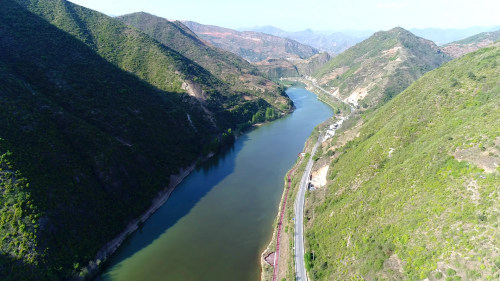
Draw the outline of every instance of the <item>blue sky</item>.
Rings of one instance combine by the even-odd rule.
[[[500,0],[473,0],[469,1],[457,0],[302,0],[254,0],[250,1],[230,0],[69,0],[73,2],[110,15],[120,15],[133,12],[144,11],[169,19],[190,20],[205,24],[209,24],[232,28],[272,25],[288,31],[296,31],[308,28],[316,30],[343,30],[347,29],[362,30],[386,30],[396,26],[401,26],[408,29],[433,27],[442,28],[462,28],[476,26],[487,26],[500,25]]]

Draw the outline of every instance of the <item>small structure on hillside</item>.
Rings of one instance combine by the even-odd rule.
[[[342,118],[335,123],[330,125],[329,126],[322,141],[323,142],[327,141],[329,139],[335,135],[335,131],[339,129],[343,123],[345,119],[344,117],[340,117]]]

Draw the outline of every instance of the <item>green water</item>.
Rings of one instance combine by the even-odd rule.
[[[286,92],[294,102],[297,108],[293,114],[265,125],[240,137],[229,151],[209,161],[199,169],[193,172],[176,188],[166,203],[146,222],[142,228],[128,239],[110,261],[109,266],[98,280],[247,280],[255,281],[260,279],[260,255],[269,241],[273,231],[272,226],[278,210],[278,206],[283,190],[283,179],[287,170],[291,168],[313,128],[333,114],[332,110],[326,105],[318,100],[315,95],[302,88],[291,88]]]

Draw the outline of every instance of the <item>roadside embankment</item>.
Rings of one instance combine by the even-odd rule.
[[[267,247],[261,255],[261,265],[262,269],[261,278],[262,281],[272,281],[275,274],[275,280],[281,280],[284,278],[287,280],[295,280],[295,273],[293,260],[294,226],[293,215],[294,204],[300,180],[305,169],[313,146],[311,144],[316,142],[319,130],[315,129],[304,145],[304,149],[299,155],[297,160],[293,167],[286,174],[284,180],[284,191],[279,206],[279,210],[274,223],[274,229],[272,238]],[[277,245],[280,244],[278,255],[276,255]],[[278,230],[281,222],[281,231]],[[274,265],[277,265],[276,270]]]

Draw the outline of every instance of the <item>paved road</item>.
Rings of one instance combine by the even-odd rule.
[[[295,264],[296,280],[303,281],[308,281],[307,274],[305,267],[304,254],[305,256],[304,241],[304,226],[303,222],[304,214],[304,201],[308,180],[313,164],[312,156],[313,158],[321,139],[321,135],[313,148],[312,152],[301,180],[299,189],[295,205],[295,234],[294,238],[295,252]],[[308,79],[312,84],[313,86],[330,95],[333,95],[315,83],[313,79]],[[355,109],[352,105],[335,97],[338,100],[346,104],[351,108],[351,111],[346,120],[354,113]]]
[[[296,280],[307,281],[307,273],[305,268],[304,253],[304,228],[303,224],[304,212],[304,199],[307,188],[308,179],[312,169],[313,163],[312,157],[315,153],[321,138],[319,137],[317,142],[313,148],[312,152],[307,164],[301,180],[299,189],[297,197],[295,204],[295,234],[294,238],[295,252],[295,256]]]
[[[338,101],[343,103],[349,106],[351,110],[349,117],[355,110],[355,108],[349,103],[345,101],[340,99],[329,92],[327,91],[323,88],[317,84],[316,83],[314,80],[310,79],[305,79],[311,82],[313,86],[325,93],[333,97],[338,100]]]

